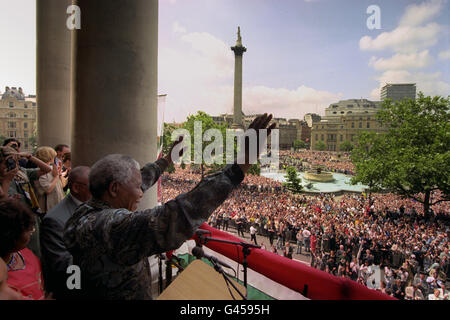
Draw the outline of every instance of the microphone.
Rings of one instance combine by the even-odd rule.
[[[212,235],[211,234],[211,232],[206,230],[201,229],[197,229],[195,232],[196,235],[198,236],[202,236],[206,234]]]
[[[192,249],[192,254],[198,259],[202,258],[203,257],[209,260],[214,264],[216,263],[221,265],[227,268],[233,269],[232,267],[225,263],[221,261],[217,258],[216,257],[205,254],[202,248],[197,246]]]

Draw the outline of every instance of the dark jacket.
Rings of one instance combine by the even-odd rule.
[[[66,273],[68,266],[72,265],[72,256],[67,250],[63,240],[63,235],[65,224],[73,214],[77,207],[76,203],[70,194],[47,213],[43,220],[41,225],[40,236],[43,269],[45,280],[46,291],[54,293],[54,298],[59,299],[66,298],[67,290],[66,282],[68,274]]]
[[[74,257],[74,263],[81,268],[81,290],[77,290],[81,299],[126,299],[134,300],[151,299],[151,280],[148,256],[179,248],[183,242],[191,238],[195,231],[228,196],[233,189],[244,179],[244,174],[238,165],[229,165],[222,171],[206,177],[193,189],[158,207],[141,211],[130,212],[126,209],[115,209],[97,199],[91,200],[79,207],[73,216],[67,222],[64,235],[65,244]],[[143,192],[156,182],[167,165],[167,161],[161,160],[148,164],[141,170]]]

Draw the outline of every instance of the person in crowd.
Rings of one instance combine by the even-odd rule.
[[[251,240],[249,241],[254,241],[255,245],[258,245],[256,237],[256,234],[257,230],[254,224],[253,223],[250,227],[250,232]]]
[[[21,153],[20,149],[21,147],[21,142],[15,138],[7,138],[9,139],[5,139],[3,143],[3,146],[10,147],[17,151],[17,153]],[[19,165],[24,168],[27,167],[28,160],[25,157],[21,157],[19,160]]]
[[[15,291],[9,287],[7,283],[8,275],[7,265],[6,264],[0,256],[0,301],[3,300],[21,300],[23,299],[21,295],[16,291]]]
[[[302,233],[303,233],[304,242],[305,252],[310,252],[310,239],[311,233],[309,229],[307,228],[305,228]]]
[[[62,164],[61,175],[62,179],[66,179],[67,181],[70,172],[71,170],[71,154],[70,152],[63,154]],[[67,183],[66,184],[63,189],[63,191],[67,194],[69,191],[69,187]]]
[[[62,167],[63,156],[67,153],[70,153],[70,148],[68,145],[64,144],[59,144],[53,149],[55,150],[57,154],[54,160],[55,165],[59,166],[57,167]]]
[[[429,295],[429,296],[428,300],[444,300],[444,298],[439,289],[434,289],[434,293]]]
[[[244,232],[244,224],[245,224],[244,220],[244,216],[242,215],[237,215],[236,223],[238,236],[242,236],[240,237],[245,238]]]
[[[223,216],[223,229],[224,231],[228,231],[229,223],[231,216],[230,218],[230,214],[229,212],[225,212]]]
[[[91,194],[89,190],[88,179],[90,168],[83,166],[79,166],[70,171],[68,178],[68,185],[70,189],[70,193],[58,204],[49,211],[42,221],[40,238],[42,249],[42,257],[46,290],[53,293],[54,299],[70,299],[71,293],[67,288],[66,284],[67,276],[67,269],[72,263],[73,258],[66,248],[63,239],[63,232],[66,223],[76,210],[76,208],[91,198]]]
[[[229,165],[216,174],[206,177],[192,190],[156,208],[139,211],[137,209],[144,192],[158,180],[161,174],[172,163],[172,150],[183,140],[180,139],[173,144],[169,154],[153,163],[146,164],[140,171],[138,162],[128,156],[116,154],[107,156],[99,160],[92,166],[89,176],[89,187],[93,198],[80,206],[66,224],[64,234],[64,241],[68,250],[73,255],[73,262],[81,268],[81,289],[77,291],[78,297],[85,299],[152,299],[151,282],[149,276],[149,256],[177,249],[183,242],[192,237],[196,229],[225,201],[228,196],[243,180],[246,172],[250,169],[248,139],[245,145],[245,163]],[[256,130],[256,134],[259,139],[264,139],[260,134],[260,129],[266,129],[273,116],[264,114],[253,121],[249,128]],[[268,127],[268,135],[275,125],[273,124]]]
[[[39,239],[40,216],[41,214],[38,201],[33,186],[34,182],[39,179],[39,177],[51,171],[52,168],[37,158],[27,153],[18,153],[15,149],[8,147],[0,147],[0,178],[2,191],[0,197],[5,198],[11,197],[18,200],[25,205],[37,215],[35,226],[36,232],[33,234],[29,243],[29,247],[38,258],[41,258],[41,253]],[[18,162],[21,157],[27,158],[29,162],[36,164],[37,168],[31,169],[20,167]]]
[[[39,178],[35,183],[35,189],[37,193],[40,209],[44,216],[49,211],[63,199],[65,195],[63,189],[68,180],[62,177],[61,167],[59,167],[54,163],[56,155],[56,151],[50,147],[44,147],[39,147],[36,151],[36,157],[43,162],[52,167],[52,171],[39,177]]]
[[[42,273],[40,261],[27,247],[30,240],[31,236],[35,231],[35,223],[36,217],[34,213],[28,208],[15,199],[0,200],[0,257],[6,262],[8,274],[8,286],[20,294],[26,299],[37,300],[41,300],[45,298]]]
[[[296,254],[301,254],[302,252],[303,237],[303,234],[301,229],[300,228],[297,232],[296,237],[297,243],[297,247]]]
[[[283,252],[284,257],[288,257],[286,258],[292,259],[293,249],[291,245],[290,247],[290,242],[288,241],[286,241],[285,246]]]

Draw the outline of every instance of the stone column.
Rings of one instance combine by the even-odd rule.
[[[72,36],[73,32],[66,27],[67,13],[67,7],[72,4],[72,0],[36,0],[37,26],[37,79],[38,133],[38,144],[54,147],[58,144],[62,143],[70,145],[71,131],[70,123],[71,105],[71,50]]]
[[[234,86],[234,116],[232,128],[237,129],[244,129],[244,125],[242,117],[242,69],[243,53],[248,50],[242,45],[240,32],[240,28],[238,26],[238,39],[235,46],[230,49],[235,52],[235,63]]]
[[[72,156],[73,166],[82,165],[92,166],[99,159],[109,154],[117,153],[130,155],[142,165],[155,161],[157,156],[157,61],[158,47],[158,0],[79,0],[77,4],[81,10],[81,29],[77,31],[75,46],[76,65],[72,144]],[[156,205],[156,190],[154,186],[144,197],[141,206],[147,208]]]

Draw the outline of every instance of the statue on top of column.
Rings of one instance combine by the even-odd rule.
[[[238,34],[237,32],[238,38],[236,44],[236,46],[242,46],[242,40],[240,30],[240,26],[238,26]]]

